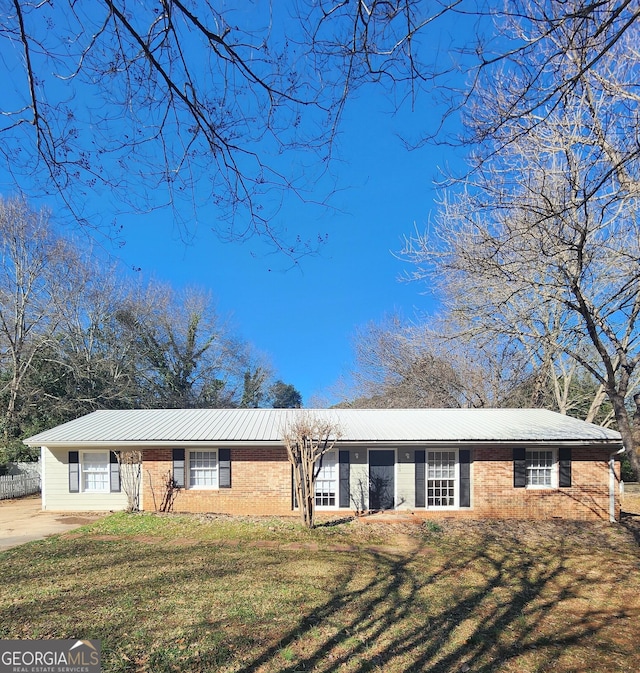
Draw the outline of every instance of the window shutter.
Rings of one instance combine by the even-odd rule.
[[[426,458],[426,454],[424,450],[416,450],[414,459],[415,465],[415,507],[419,507],[424,508],[426,505],[426,468],[425,462]]]
[[[514,477],[514,488],[522,488],[526,487],[526,452],[525,448],[519,447],[513,449]]]
[[[470,450],[459,450],[459,474],[460,484],[459,503],[460,507],[470,507]]]
[[[571,447],[561,447],[559,450],[559,487],[571,487],[571,473],[572,469],[571,462]]]
[[[110,492],[121,492],[120,472],[120,468],[117,457],[116,453],[110,450]]]
[[[231,458],[230,449],[218,449],[218,456],[219,482],[219,488],[231,488]]]
[[[69,451],[68,456],[69,480],[69,492],[75,493],[79,492],[79,483],[80,479],[79,468],[80,468],[79,461],[79,451]]]
[[[350,455],[348,450],[339,450],[339,507],[343,508],[348,508],[350,505]]]
[[[297,497],[295,486],[295,485],[294,469],[292,465],[291,474],[291,479],[292,501],[292,509],[294,510],[298,508]]]
[[[173,449],[173,477],[176,487],[181,488],[185,487],[185,449]]]

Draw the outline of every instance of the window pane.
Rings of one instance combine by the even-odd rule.
[[[332,507],[336,505],[337,480],[338,470],[335,450],[324,455],[322,459],[322,463],[315,485],[315,504],[319,507]]]
[[[190,487],[217,487],[217,451],[189,451],[189,464],[190,476],[189,483]]]
[[[538,486],[543,486],[550,487],[552,483],[553,455],[553,451],[526,451],[526,458],[527,485]]]
[[[109,491],[109,454],[106,452],[92,453],[83,453],[82,457],[83,487],[84,491]]]
[[[453,451],[428,451],[427,479],[427,506],[436,507],[450,507],[455,506],[455,479],[456,453]]]

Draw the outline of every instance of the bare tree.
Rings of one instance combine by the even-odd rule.
[[[469,126],[465,142],[483,142],[490,138],[503,144],[510,143],[512,124],[527,118],[535,129],[535,120],[562,104],[563,98],[579,86],[580,77],[598,66],[601,60],[625,53],[621,46],[635,43],[640,17],[640,7],[635,0],[599,0],[595,2],[540,0],[512,0],[508,2],[465,0],[386,0],[319,2],[300,0],[298,17],[306,31],[310,54],[325,68],[330,64],[342,71],[345,91],[352,91],[363,83],[377,82],[392,91],[396,100],[413,102],[421,89],[432,92],[442,101],[448,101],[450,114],[471,106],[474,124]],[[477,100],[495,84],[502,96],[497,101],[487,97],[492,105],[478,109]],[[575,70],[567,76],[566,59],[575,60]],[[629,80],[628,91],[633,91],[634,80]],[[626,57],[636,58],[633,49]]]
[[[121,486],[127,497],[127,510],[131,512],[137,512],[140,508],[140,491],[142,471],[142,452],[138,450],[119,451],[116,455],[120,469],[120,474]]]
[[[355,362],[350,377],[354,384],[348,393],[350,407],[389,408],[458,407],[464,404],[464,385],[450,362],[436,353],[432,343],[426,337],[428,333],[414,326],[403,323],[398,316],[393,316],[378,323],[370,323],[356,333],[354,340]]]
[[[445,194],[438,219],[431,231],[418,234],[407,246],[408,257],[417,264],[415,278],[428,278],[439,290],[448,308],[469,332],[509,336],[529,348],[542,345],[544,352],[567,355],[593,376],[606,392],[634,469],[640,468],[632,418],[627,409],[640,361],[638,317],[640,310],[640,225],[637,218],[640,192],[637,131],[640,121],[640,98],[632,90],[638,74],[637,43],[638,30],[635,24],[592,64],[580,41],[563,55],[557,76],[574,83],[557,104],[504,122],[504,110],[513,91],[502,93],[499,79],[478,97],[477,113],[484,125],[493,113],[510,142],[498,140],[484,147],[481,163],[473,155],[474,179]]]
[[[397,315],[390,316],[377,323],[369,323],[354,334],[354,366],[334,394],[342,400],[339,406],[380,408],[463,407],[500,406],[523,381],[523,358],[504,338],[498,346],[494,340],[469,339],[451,317],[439,314],[408,322]]]
[[[487,10],[493,19],[494,30],[484,43],[480,38],[473,46],[480,59],[474,68],[475,76],[462,102],[467,126],[464,142],[475,144],[478,150],[472,157],[471,168],[479,166],[499,149],[506,148],[528,134],[536,135],[541,122],[551,116],[562,116],[567,101],[585,95],[585,83],[589,82],[599,91],[607,91],[621,101],[626,100],[633,106],[637,96],[635,81],[640,64],[637,46],[640,33],[640,5],[634,0],[607,0],[586,3],[575,0],[556,2],[552,0],[516,0],[499,6],[491,2]],[[621,152],[615,162],[622,168],[629,162],[634,163],[634,154]],[[617,113],[626,116],[621,107]]]
[[[321,468],[322,457],[331,450],[339,439],[341,434],[340,425],[329,416],[307,411],[299,411],[289,417],[290,421],[282,430],[282,440],[286,448],[289,461],[292,465],[294,489],[297,503],[303,524],[309,528],[313,528],[315,524],[315,483]]]
[[[48,362],[38,362],[41,368],[51,367],[57,370],[61,385],[44,388],[40,394],[51,398],[59,411],[67,411],[70,418],[100,408],[134,407],[140,404],[137,375],[140,364],[135,344],[118,318],[119,312],[132,303],[140,292],[138,280],[128,278],[119,264],[101,260],[87,253],[68,274],[64,295],[65,299],[58,308],[59,320],[55,345],[44,354]]]
[[[86,208],[92,194],[138,212],[173,204],[177,222],[186,231],[203,204],[216,208],[215,231],[224,238],[239,239],[258,233],[294,257],[314,246],[311,235],[286,241],[286,232],[275,229],[272,217],[286,191],[306,199],[325,168],[348,96],[364,84],[375,83],[399,102],[414,101],[422,89],[448,101],[450,113],[456,113],[469,102],[469,92],[481,92],[502,73],[502,99],[490,103],[499,113],[488,117],[476,108],[466,141],[480,142],[489,137],[508,145],[513,120],[543,116],[576,87],[580,77],[625,44],[633,44],[640,8],[635,0],[604,0],[597,2],[526,0],[479,2],[475,0],[336,0],[298,0],[295,6],[266,2],[244,7],[203,0],[132,3],[125,0],[98,0],[88,5],[66,0],[56,3],[15,0],[0,9],[0,56],[7,67],[0,116],[1,151],[17,189],[59,193],[76,218],[86,225],[96,226]],[[579,49],[581,56],[569,78],[562,64]],[[307,159],[292,161],[290,153],[302,150]],[[469,87],[458,85],[467,76]],[[636,59],[633,50],[624,57]]]
[[[3,422],[3,434],[5,442],[17,436],[17,407],[22,384],[34,358],[50,341],[60,319],[58,305],[65,300],[63,290],[65,278],[78,259],[69,243],[56,235],[50,223],[48,213],[32,211],[23,199],[0,200],[0,252],[2,259],[0,270],[0,354],[6,377],[4,384],[7,399]]]
[[[84,6],[70,0],[59,3],[32,3],[15,0],[0,9],[0,54],[5,65],[5,87],[0,114],[1,151],[19,187],[37,184],[45,193],[60,192],[76,217],[89,226],[96,226],[87,213],[88,193],[119,202],[122,208],[144,211],[173,204],[177,223],[190,232],[194,215],[203,204],[215,209],[214,229],[222,238],[241,239],[257,233],[287,252],[297,249],[294,235],[287,248],[284,233],[275,229],[271,218],[283,192],[292,191],[302,198],[314,179],[309,180],[312,164],[322,173],[328,129],[332,126],[330,73],[310,69],[297,40],[286,35],[287,9],[278,3],[259,3],[245,7],[227,7],[209,0],[133,3],[126,0],[100,0]],[[304,165],[282,157],[295,150],[310,154]]]

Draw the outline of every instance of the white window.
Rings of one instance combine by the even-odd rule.
[[[532,451],[526,450],[526,482],[527,486],[538,487],[552,487],[554,479],[554,458],[553,451],[549,450],[536,450]]]
[[[110,489],[110,467],[109,452],[83,452],[82,457],[82,490],[89,492],[108,492]]]
[[[455,507],[457,503],[457,462],[456,451],[429,451],[427,458],[427,507]]]
[[[217,451],[189,451],[189,488],[218,488],[218,470]]]
[[[338,468],[335,450],[325,454],[322,458],[322,464],[315,483],[315,503],[317,507],[335,507],[336,503]]]

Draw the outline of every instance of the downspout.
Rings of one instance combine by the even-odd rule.
[[[611,523],[616,523],[615,512],[615,488],[616,484],[615,465],[615,458],[625,452],[627,450],[623,447],[617,451],[610,454],[609,459],[609,518]]]

